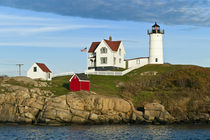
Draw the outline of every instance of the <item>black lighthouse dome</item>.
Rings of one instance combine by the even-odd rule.
[[[159,25],[158,25],[156,21],[155,23],[152,27],[152,30],[150,32],[148,29],[148,34],[152,34],[155,33],[153,34],[157,33],[164,34],[164,30],[161,30]]]
[[[151,27],[160,27],[157,23],[156,21],[155,24]]]

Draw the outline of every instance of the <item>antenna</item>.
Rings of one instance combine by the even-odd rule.
[[[15,65],[19,66],[19,76],[21,76],[21,66],[25,65],[23,64],[17,64]]]

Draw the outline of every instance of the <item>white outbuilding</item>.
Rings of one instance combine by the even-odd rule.
[[[147,65],[149,62],[149,57],[140,57],[136,58],[128,59],[124,60],[127,62],[127,68],[132,68],[133,67]]]
[[[48,80],[52,80],[52,72],[50,70],[45,64],[41,63],[34,63],[31,67],[27,72],[27,77],[34,79]]]

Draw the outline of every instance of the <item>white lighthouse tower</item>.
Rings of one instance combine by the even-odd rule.
[[[164,63],[163,54],[163,38],[164,30],[161,30],[159,25],[155,22],[156,23],[152,26],[152,30],[148,30],[148,35],[150,36],[150,40],[149,55],[149,64],[162,64]]]

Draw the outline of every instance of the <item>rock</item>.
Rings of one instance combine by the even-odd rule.
[[[16,122],[16,118],[17,118],[16,114],[16,110],[17,110],[16,106],[9,104],[3,104],[2,106],[1,104],[0,111],[0,122]]]
[[[198,113],[184,113],[184,111],[180,112],[182,117],[178,118],[174,118],[165,108],[164,106],[158,103],[146,103],[141,111],[137,111],[134,107],[131,101],[125,99],[114,97],[109,97],[91,93],[87,92],[81,93],[71,93],[66,95],[55,97],[53,95],[50,91],[46,90],[42,90],[39,88],[29,88],[18,86],[8,85],[10,78],[6,78],[1,84],[5,90],[10,92],[0,94],[0,122],[32,123],[58,124],[65,123],[77,123],[82,124],[91,123],[95,124],[112,123],[131,123],[129,122],[141,123],[148,122],[171,123],[180,119],[180,121],[189,119],[193,121],[210,121],[209,117],[208,110]],[[24,78],[17,78],[16,82],[17,81],[21,81],[21,84],[26,84],[33,79],[25,79],[28,81],[24,81]],[[38,86],[40,81],[36,81],[32,83]],[[13,86],[10,91],[6,89],[11,87]],[[184,103],[187,103],[189,101],[185,99]],[[184,110],[188,109],[185,106]],[[182,110],[179,107],[178,110]],[[185,117],[183,120],[183,115]]]
[[[114,102],[115,104],[115,108],[114,109],[119,112],[128,112],[132,109],[131,108],[130,104],[126,101],[122,99],[117,98]]]
[[[89,119],[93,121],[98,122],[98,115],[93,113],[92,113],[89,118]]]
[[[159,73],[156,71],[149,71],[141,73],[141,76],[150,76],[157,75]]]
[[[42,111],[43,114],[41,118],[39,119],[44,120],[48,119],[55,120],[57,116],[57,111],[54,109],[49,109],[47,108],[43,113]]]
[[[45,110],[41,112],[42,116],[41,116],[40,120],[44,120],[48,119],[48,123],[50,122],[49,119],[50,119],[54,122],[58,122],[62,121],[74,123],[106,123],[110,122],[114,123],[121,122],[128,122],[130,117],[132,113],[132,108],[130,104],[126,101],[122,99],[114,97],[107,97],[98,95],[86,94],[81,96],[73,93],[65,96],[61,96],[53,98],[50,100],[46,102],[46,105]]]
[[[82,124],[87,122],[87,120],[81,117],[75,116],[74,115],[71,121],[73,123]]]
[[[25,112],[25,117],[26,117],[33,120],[34,119],[36,118],[30,113],[28,111],[26,114]]]
[[[66,100],[69,106],[73,109],[80,110],[84,110],[84,101],[82,100],[83,99],[77,96],[74,95],[76,94],[70,94],[66,96],[67,99]]]
[[[90,113],[86,111],[83,111],[71,109],[71,112],[73,116],[78,116],[83,118],[87,120],[89,117]]]
[[[145,105],[144,106],[144,118],[145,118],[147,122],[152,122],[156,121],[164,123],[171,122],[175,121],[174,120],[174,116],[173,118],[168,112],[168,111],[165,110],[164,106],[158,103],[149,103]]]
[[[143,112],[138,111],[134,111],[132,115],[132,116],[131,120],[135,122],[140,123],[144,121],[145,120],[143,116]]]
[[[71,122],[72,116],[69,111],[65,110],[57,110],[56,113],[56,118],[59,118],[61,121],[62,123],[62,121],[65,122]],[[56,119],[56,120],[57,120],[58,119]]]

